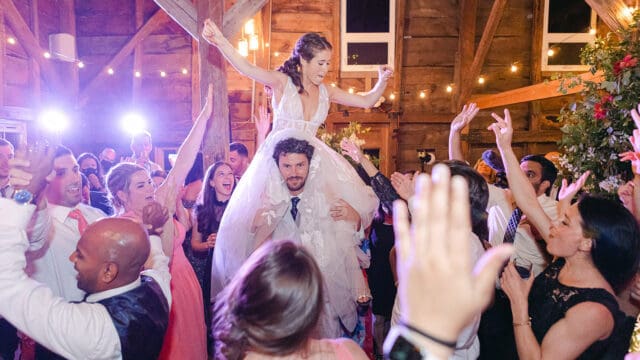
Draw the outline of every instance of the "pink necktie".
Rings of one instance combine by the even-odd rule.
[[[77,221],[78,231],[79,231],[80,235],[82,235],[86,229],[88,225],[88,223],[86,219],[80,211],[80,210],[76,208],[76,209],[72,210],[68,215],[69,218],[74,219]]]

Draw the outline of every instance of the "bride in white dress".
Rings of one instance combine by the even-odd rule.
[[[314,136],[318,128],[322,125],[328,113],[330,102],[366,108],[373,106],[382,95],[393,70],[387,66],[380,66],[378,81],[372,90],[362,95],[349,93],[336,87],[325,87],[323,80],[329,69],[332,50],[331,44],[317,33],[307,33],[298,40],[291,57],[276,71],[263,69],[252,64],[237,52],[212,21],[206,20],[202,35],[208,42],[217,47],[231,64],[241,73],[271,88],[274,116],[273,129],[255,155],[248,169],[243,175],[228,204],[218,232],[212,271],[212,297],[228,283],[249,255],[265,240],[253,233],[256,222],[267,223],[281,219],[290,208],[291,196],[272,156],[275,145],[282,140],[291,137],[308,141],[315,149],[309,168],[309,172],[297,212],[302,214],[298,225],[299,241],[313,254],[323,274],[326,285],[326,313],[318,331],[325,337],[339,336],[338,317],[345,329],[354,330],[356,301],[360,296],[371,296],[358,265],[355,250],[364,228],[369,226],[379,202],[372,190],[364,184],[348,161]],[[346,220],[347,211],[338,202],[339,198],[343,200],[360,215],[360,226]]]

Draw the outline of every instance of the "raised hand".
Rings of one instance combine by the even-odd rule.
[[[403,321],[439,339],[455,342],[461,330],[489,304],[498,272],[513,251],[510,245],[501,245],[493,248],[484,254],[474,269],[470,254],[470,240],[471,226],[467,182],[459,176],[451,179],[448,167],[440,164],[434,167],[431,178],[424,173],[418,177],[414,196],[411,201],[412,207],[412,221],[410,225],[407,205],[401,201],[394,202],[394,228],[395,232],[399,286],[398,292],[400,301]]]
[[[389,80],[393,75],[394,71],[392,67],[388,65],[380,65],[378,69],[378,81],[383,81],[385,82]]]
[[[586,180],[590,174],[590,171],[587,171],[581,175],[577,180],[570,184],[568,184],[567,179],[562,179],[562,182],[558,197],[559,201],[563,201],[570,202],[571,200],[585,184]]]
[[[499,116],[495,113],[490,114],[497,122],[492,124],[487,129],[493,131],[496,137],[496,143],[499,148],[510,147],[511,145],[513,133],[512,121],[511,119],[509,110],[505,108],[504,113],[504,118]]]
[[[259,116],[255,122],[255,126],[258,134],[264,134],[264,137],[269,132],[271,123],[271,114],[267,111],[267,107],[263,106],[259,106]]]
[[[34,146],[28,146],[24,143],[21,143],[16,150],[14,158],[9,161],[10,168],[9,175],[9,181],[12,186],[17,189],[25,189],[32,193],[36,198],[46,185],[48,176],[52,173],[53,167],[53,160],[55,152],[55,146],[51,146],[46,142],[37,142]]]
[[[390,180],[392,185],[400,197],[406,201],[414,194],[415,182],[411,179],[409,174],[402,174],[398,172],[395,172],[391,175]],[[414,179],[418,176],[418,172],[415,172]]]
[[[360,148],[351,140],[347,138],[343,138],[340,144],[342,150],[342,154],[350,157],[353,161],[360,164],[364,156]]]
[[[207,98],[206,97],[205,103],[202,109],[201,114],[207,118],[210,118],[213,108],[213,84],[210,83],[208,87]]]
[[[472,119],[476,116],[480,109],[478,108],[476,103],[471,103],[467,105],[464,105],[462,110],[452,121],[449,129],[453,132],[459,132],[470,123]]]

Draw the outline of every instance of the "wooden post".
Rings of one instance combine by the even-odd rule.
[[[76,104],[79,88],[79,76],[77,64],[74,60],[73,62],[60,62],[62,72],[65,79],[67,79],[65,89],[67,93],[67,99],[69,103],[74,105]],[[60,8],[60,28],[61,32],[68,33],[76,37],[76,24],[74,0],[62,0]]]
[[[625,13],[626,5],[624,0],[586,0],[586,2],[612,31],[615,32],[619,31],[627,27],[631,24],[633,19],[629,15]]]
[[[136,45],[134,50],[133,67],[134,74],[132,74],[132,92],[133,102],[136,103],[139,101],[140,92],[142,83],[142,79],[135,76],[135,72],[141,70],[142,68],[143,46],[142,46],[141,42]],[[135,0],[135,25],[136,31],[140,29],[144,23],[144,0]]]
[[[215,47],[207,45],[206,41],[199,33],[199,48],[198,46],[200,68],[199,69],[200,97],[203,105],[207,92],[208,86],[211,82],[214,87],[212,119],[206,131],[203,145],[203,154],[205,167],[210,165],[217,161],[224,160],[227,156],[230,137],[229,110],[226,70],[226,63],[222,55]],[[197,0],[198,30],[202,29],[205,19],[210,18],[221,27],[224,11],[224,0]]]
[[[7,38],[4,16],[4,8],[0,7],[0,65],[0,69],[5,69],[4,59],[5,61],[5,51],[6,43],[5,39]],[[4,107],[4,86],[5,84],[4,71],[0,71],[0,108]]]

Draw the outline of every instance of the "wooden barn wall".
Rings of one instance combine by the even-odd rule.
[[[123,156],[129,153],[128,147],[129,137],[122,129],[120,120],[126,112],[135,111],[145,117],[156,147],[174,147],[184,139],[192,123],[191,99],[192,49],[191,38],[174,22],[159,27],[139,44],[138,60],[133,52],[118,66],[114,68],[114,75],[105,78],[80,110],[81,125],[77,133],[95,133],[95,137],[76,140],[77,146],[97,152],[106,145],[116,147]],[[87,64],[80,74],[80,86],[81,92],[105,67],[109,62],[136,32],[136,1],[126,0],[84,0],[75,2],[76,12],[78,57]],[[146,22],[159,9],[152,0],[143,0],[141,14],[137,14]],[[140,71],[141,77],[137,80],[134,75],[135,71]],[[161,77],[160,71],[166,71],[166,77]],[[188,75],[182,74],[182,68],[187,69]]]

